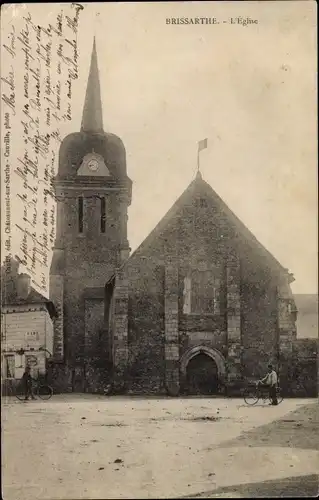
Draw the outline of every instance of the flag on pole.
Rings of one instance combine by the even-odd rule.
[[[198,142],[198,152],[200,152],[208,147],[207,146],[208,139],[206,139],[208,138],[204,139]]]

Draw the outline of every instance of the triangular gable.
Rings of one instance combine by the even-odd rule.
[[[85,155],[79,168],[77,172],[78,176],[110,177],[110,172],[108,168],[105,163],[104,158],[100,155],[93,151]]]
[[[180,210],[187,205],[187,202],[192,200],[195,194],[204,191],[207,196],[211,198],[218,207],[225,215],[227,219],[241,236],[253,247],[258,248],[260,255],[266,259],[271,267],[275,266],[277,268],[281,271],[288,272],[275,258],[257,239],[251,232],[229,208],[226,204],[213,189],[210,185],[203,180],[200,175],[197,175],[196,179],[190,184],[152,231],[132,254],[129,258],[128,261],[143,252],[153,244],[159,235],[161,235],[168,227]]]

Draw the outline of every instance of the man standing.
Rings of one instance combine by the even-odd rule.
[[[276,405],[278,404],[277,397],[277,389],[278,377],[276,372],[273,368],[271,364],[269,364],[268,367],[268,372],[266,376],[260,381],[263,384],[267,385],[269,388],[269,396],[272,405]]]
[[[26,400],[30,399],[29,398],[30,395],[32,399],[36,399],[34,396],[32,388],[32,378],[30,372],[30,366],[26,366],[25,372],[24,373],[22,377],[22,382],[25,394],[25,400]]]

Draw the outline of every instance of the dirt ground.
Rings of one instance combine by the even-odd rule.
[[[319,409],[317,400],[286,400],[277,407],[261,405],[247,407],[242,400],[205,398],[169,399],[111,397],[81,395],[55,396],[49,401],[20,402],[13,399],[2,403],[2,490],[4,500],[155,498],[201,498],[288,496],[315,496],[318,492],[319,451]]]

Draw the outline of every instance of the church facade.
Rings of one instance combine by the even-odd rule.
[[[128,319],[121,337],[117,323],[117,310],[115,305],[113,329],[117,339],[121,339],[121,347],[126,354],[131,371],[130,380],[141,377],[141,387],[147,383],[160,390],[163,386],[173,392],[179,390],[193,393],[217,389],[217,381],[226,382],[229,389],[237,387],[240,380],[260,378],[266,370],[269,361],[278,367],[289,352],[296,337],[294,300],[290,288],[292,277],[260,244],[228,208],[208,184],[198,175],[155,229],[123,266],[120,272],[119,285],[127,282],[127,298],[125,315]]]
[[[110,380],[122,390],[133,393],[212,393],[226,385],[230,393],[236,393],[242,382],[262,377],[270,361],[279,369],[282,385],[288,384],[288,367],[296,336],[296,308],[290,287],[293,277],[257,240],[198,173],[196,177],[162,220],[131,256],[127,236],[127,215],[132,193],[132,182],[127,175],[125,148],[119,137],[103,131],[102,109],[96,48],[94,43],[84,106],[81,130],[66,137],[60,147],[58,172],[54,182],[57,205],[56,239],[50,273],[50,297],[57,311],[54,328],[54,350],[53,377],[57,391],[100,392]]]

